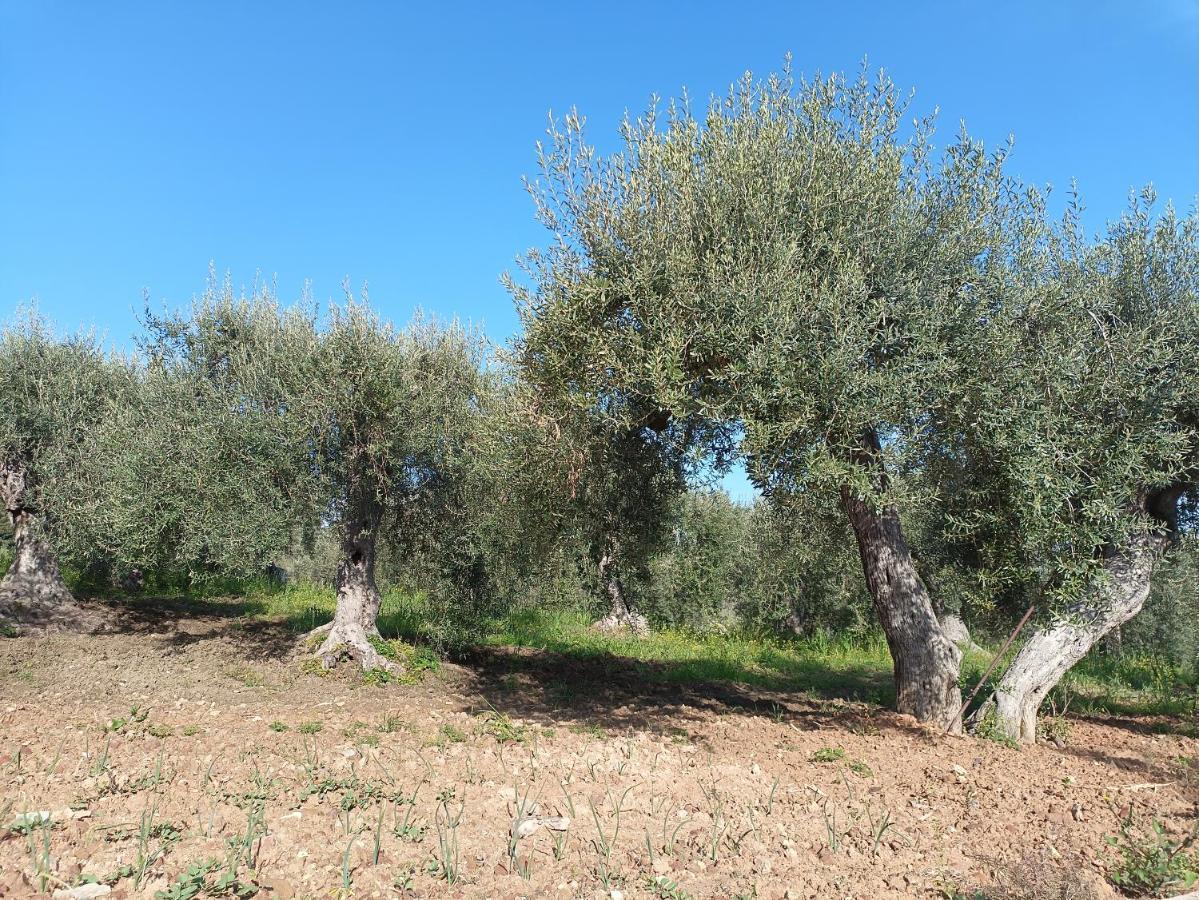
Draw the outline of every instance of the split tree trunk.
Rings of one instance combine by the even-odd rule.
[[[382,598],[375,580],[376,545],[381,516],[380,506],[374,497],[352,503],[346,520],[342,527],[341,554],[336,573],[337,602],[333,621],[309,633],[309,639],[323,635],[324,639],[315,654],[325,669],[332,668],[345,658],[355,661],[365,670],[382,669],[391,672],[401,672],[401,667],[381,654],[371,642],[381,638],[377,623]]]
[[[649,635],[649,621],[629,603],[620,573],[619,556],[619,544],[614,538],[606,543],[598,564],[598,573],[609,600],[609,612],[593,625],[596,629],[606,632],[627,631],[639,636]]]
[[[979,722],[993,712],[997,727],[1007,736],[1023,743],[1036,743],[1037,712],[1050,689],[1106,635],[1133,617],[1143,606],[1148,596],[1153,568],[1168,544],[1168,537],[1160,531],[1143,530],[1107,559],[1105,566],[1106,579],[1087,600],[1074,609],[1069,616],[1034,632],[1021,649],[999,683],[991,700],[980,709],[974,719]]]
[[[58,563],[48,544],[36,532],[33,512],[26,506],[27,474],[23,467],[7,465],[0,468],[0,491],[14,536],[15,556],[9,569],[0,584],[0,620],[19,626],[39,628],[67,626],[73,623],[78,611],[73,596],[62,577]]]
[[[958,682],[961,652],[942,629],[928,591],[918,573],[905,538],[897,509],[889,504],[877,508],[871,500],[858,496],[847,486],[842,488],[842,503],[857,540],[865,579],[892,655],[897,711],[914,716],[918,721],[959,734],[962,728],[959,714],[962,700]],[[877,435],[867,433],[864,450],[855,456],[855,461],[873,471],[877,489],[886,489],[886,474],[883,469]]]

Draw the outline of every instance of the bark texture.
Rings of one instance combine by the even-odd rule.
[[[595,629],[606,632],[615,632],[626,631],[639,636],[648,635],[650,630],[648,620],[632,606],[628,600],[620,573],[619,556],[619,542],[610,539],[607,543],[598,563],[598,573],[609,600],[609,612],[594,624]]]
[[[1168,545],[1169,537],[1162,531],[1146,529],[1134,535],[1124,546],[1109,555],[1104,564],[1106,578],[1092,596],[1072,610],[1068,616],[1034,632],[1021,649],[999,683],[991,700],[980,709],[974,719],[978,723],[994,713],[996,725],[1003,734],[1022,743],[1036,742],[1037,713],[1049,690],[1103,638],[1139,612],[1148,597],[1152,572],[1157,561]]]
[[[15,554],[12,564],[0,584],[0,622],[19,628],[48,629],[73,627],[79,619],[78,607],[62,576],[57,560],[49,546],[36,532],[33,512],[27,505],[28,477],[25,468],[13,465],[0,466],[0,495],[13,531]]]
[[[951,613],[940,616],[941,626],[947,637],[952,641],[964,652],[968,650],[972,651],[981,652],[982,648],[974,642],[968,627],[960,616]]]
[[[379,504],[372,499],[353,503],[351,516],[343,527],[340,558],[336,574],[337,604],[333,621],[309,633],[309,638],[325,637],[315,654],[325,669],[334,667],[343,659],[354,660],[365,670],[382,669],[391,672],[403,671],[399,665],[383,656],[370,642],[381,637],[377,624],[382,597],[375,581],[376,546],[381,514]]]
[[[961,730],[960,718],[961,694],[958,682],[961,652],[941,627],[928,591],[918,573],[905,538],[897,508],[887,505],[879,507],[847,486],[842,488],[842,503],[858,543],[864,576],[871,594],[875,612],[884,630],[893,660],[897,710],[922,722],[957,733]],[[881,465],[878,438],[869,433],[855,461],[873,471],[878,488],[886,489],[886,474]]]

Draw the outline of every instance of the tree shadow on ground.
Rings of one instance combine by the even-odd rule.
[[[200,598],[169,596],[138,596],[86,601],[90,605],[101,605],[107,614],[100,633],[154,636],[166,644],[167,651],[177,653],[192,645],[216,639],[242,648],[247,659],[283,659],[294,653],[301,632],[291,621],[257,618],[264,611],[261,603],[243,598]]]
[[[716,658],[653,662],[580,647],[564,651],[503,647],[478,647],[461,656],[459,666],[446,667],[445,680],[461,690],[475,712],[489,709],[528,721],[586,729],[661,731],[679,739],[679,722],[713,716],[743,715],[767,717],[801,731],[837,726],[868,733],[899,729],[924,734],[923,730],[896,716],[886,716],[877,700],[891,695],[890,677],[867,665],[824,670],[812,662],[779,657],[771,666],[752,671],[729,660]],[[239,597],[133,596],[90,601],[107,609],[106,633],[151,636],[166,645],[167,653],[181,653],[193,645],[215,640],[245,659],[281,661],[295,654],[298,638],[314,624],[289,618],[266,619],[262,602]]]
[[[595,727],[606,731],[649,730],[683,740],[679,722],[707,720],[714,716],[751,716],[767,718],[802,732],[830,727],[844,728],[861,733],[902,732],[924,735],[929,733],[905,718],[889,714],[878,705],[854,699],[862,694],[872,695],[887,688],[876,671],[863,671],[846,678],[839,690],[814,692],[811,685],[788,681],[769,687],[729,681],[695,681],[691,664],[637,660],[609,654],[579,654],[512,648],[479,648],[463,659],[467,688],[479,697],[480,708],[548,726],[564,723],[584,732]]]

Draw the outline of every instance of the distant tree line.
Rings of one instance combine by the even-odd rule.
[[[0,615],[26,624],[70,619],[72,604],[59,564],[112,579],[130,571],[252,574],[296,547],[329,540],[338,610],[313,636],[324,666],[348,659],[368,669],[396,666],[376,650],[380,562],[419,576],[438,599],[442,628],[464,640],[495,611],[561,594],[594,597],[599,627],[643,632],[657,623],[786,631],[880,627],[892,652],[897,709],[946,731],[962,728],[959,636],[946,625],[950,613],[1002,630],[1035,606],[1021,649],[980,712],[1013,738],[1034,741],[1038,707],[1066,671],[1153,600],[1159,622],[1186,620],[1194,610],[1192,531],[1199,463],[1199,218],[1159,207],[1148,188],[1097,238],[1084,234],[1076,195],[1055,220],[1044,193],[1006,173],[1007,149],[989,150],[963,131],[941,151],[933,146],[933,118],[910,120],[907,98],[883,75],[796,82],[787,71],[759,82],[747,77],[698,111],[683,99],[624,122],[618,152],[599,155],[574,112],[551,126],[530,191],[550,239],[508,283],[522,317],[522,332],[502,349],[465,327],[418,319],[402,329],[380,320],[363,297],[321,311],[308,298],[286,307],[266,288],[243,294],[214,279],[189,310],[147,317],[137,353],[113,356],[87,335],[59,338],[35,315],[16,319],[0,340],[0,484],[13,533],[13,559],[0,589]],[[710,488],[740,459],[761,497],[743,508]],[[1130,625],[1133,638],[1186,654],[1177,637]]]

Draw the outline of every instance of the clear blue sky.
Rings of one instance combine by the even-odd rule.
[[[534,173],[533,143],[543,134],[547,113],[578,106],[600,146],[611,146],[621,113],[643,109],[652,91],[669,97],[685,85],[697,97],[722,90],[746,69],[767,73],[791,51],[798,73],[856,69],[863,56],[917,92],[916,111],[940,106],[947,138],[960,120],[991,144],[1016,135],[1013,171],[1036,183],[1081,183],[1094,229],[1119,211],[1130,188],[1149,181],[1186,208],[1199,192],[1199,0],[968,3],[964,2],[479,4],[164,2],[106,3],[0,0],[0,317],[32,299],[59,326],[95,325],[117,344],[127,343],[145,289],[157,303],[182,304],[203,287],[209,262],[243,284],[262,271],[288,299],[310,278],[317,298],[339,296],[342,279],[369,283],[372,300],[389,317],[403,322],[416,306],[481,322],[500,341],[517,327],[512,305],[497,279],[519,253],[544,241],[520,179]]]

